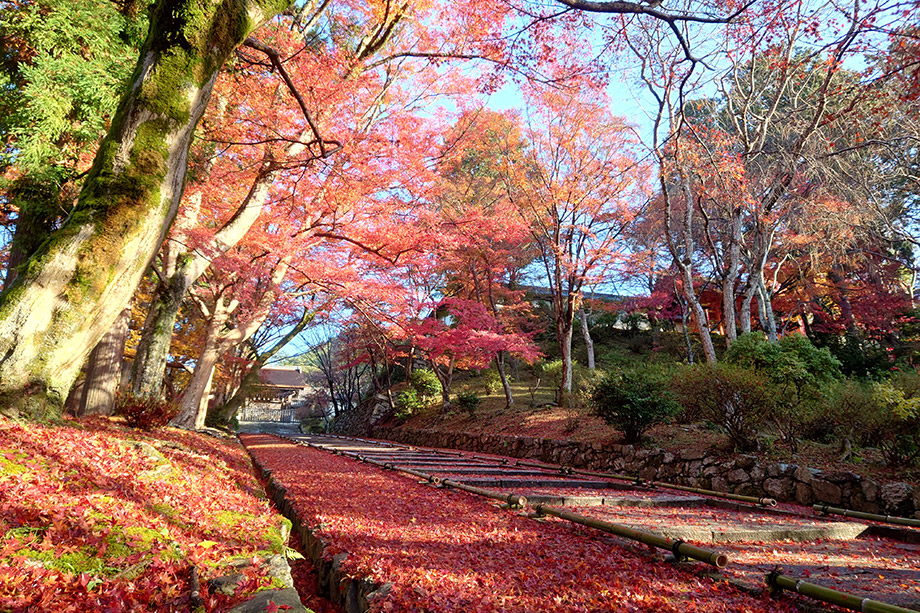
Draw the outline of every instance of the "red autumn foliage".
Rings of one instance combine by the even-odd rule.
[[[189,565],[198,567],[202,581],[239,571],[246,575],[235,597],[211,594],[201,585],[207,611],[226,610],[271,581],[256,566],[237,571],[226,564],[233,559],[249,559],[266,555],[275,547],[270,540],[282,520],[258,494],[260,490],[247,457],[238,444],[170,428],[147,433],[128,429],[104,418],[47,426],[16,422],[0,417],[0,610],[20,612],[151,611],[187,611],[189,607]]]
[[[655,562],[592,531],[585,531],[557,523],[540,524],[515,513],[498,510],[483,500],[457,491],[439,491],[414,480],[266,435],[242,435],[243,442],[258,461],[271,470],[276,481],[285,487],[299,516],[311,526],[320,526],[319,535],[328,545],[326,555],[349,552],[340,572],[356,577],[370,576],[375,582],[394,582],[390,595],[372,604],[373,611],[598,611],[605,610],[640,611],[775,612],[795,610],[788,602],[754,597],[691,571]]]

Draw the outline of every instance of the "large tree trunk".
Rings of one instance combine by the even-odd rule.
[[[122,364],[131,310],[130,307],[123,310],[113,327],[103,337],[91,353],[87,365],[86,374],[81,401],[78,411],[79,416],[95,415],[112,415],[115,407],[115,397],[121,380]]]
[[[186,174],[188,146],[195,128],[207,104],[218,71],[236,47],[259,25],[289,5],[289,0],[243,0],[216,3],[209,0],[161,0],[151,10],[151,26],[129,89],[97,154],[72,214],[32,257],[15,283],[0,297],[0,407],[7,413],[40,416],[57,414],[89,352],[108,331],[132,295],[176,213]]]

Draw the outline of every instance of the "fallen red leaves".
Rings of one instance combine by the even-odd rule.
[[[439,491],[409,478],[327,453],[289,443],[268,435],[243,435],[242,440],[256,458],[273,473],[299,513],[328,544],[327,555],[349,552],[342,571],[354,577],[370,576],[379,583],[390,581],[395,585],[387,598],[373,602],[373,611],[641,611],[774,612],[795,610],[786,602],[753,597],[694,572],[699,566],[690,566],[685,570],[651,560],[606,537],[556,522],[539,523],[520,515],[499,509],[477,497],[454,491]]]
[[[232,572],[243,572],[246,578],[236,597],[209,594],[202,588],[207,610],[225,609],[244,595],[265,586],[269,580],[254,568],[237,571],[226,566],[231,559],[252,558],[281,546],[276,536],[281,519],[257,493],[261,492],[248,457],[238,444],[172,429],[143,433],[101,418],[54,427],[15,422],[0,417],[0,611],[187,611],[189,606],[189,563],[196,565],[204,580]]]

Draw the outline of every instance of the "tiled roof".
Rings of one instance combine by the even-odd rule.
[[[294,388],[302,388],[307,385],[302,373],[295,367],[274,366],[272,367],[263,367],[259,373],[261,384],[279,387]]]

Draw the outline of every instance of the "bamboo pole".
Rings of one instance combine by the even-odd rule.
[[[846,509],[832,507],[825,505],[816,504],[812,506],[815,511],[824,514],[831,514],[892,524],[915,527],[920,527],[920,520],[894,516],[874,514]]]
[[[711,496],[732,500],[773,507],[777,506],[777,502],[774,498],[745,496],[741,495],[656,481],[644,481],[638,477],[578,469],[564,466],[554,467],[533,462],[517,461],[516,465],[540,468],[547,470],[557,470],[562,473],[627,481],[639,486],[654,488],[670,489]]]
[[[767,575],[766,580],[768,585],[775,590],[784,590],[793,591],[799,594],[854,611],[858,611],[862,613],[913,613],[909,609],[870,599],[860,597],[810,583],[782,574],[779,567]]]
[[[473,486],[447,479],[441,481],[441,486],[458,489],[464,491],[504,502],[513,508],[521,508],[527,505],[527,498],[513,493],[506,494],[486,489]]]
[[[635,529],[563,510],[549,505],[537,504],[534,508],[538,515],[550,515],[576,523],[597,529],[649,545],[671,551],[677,559],[689,558],[704,562],[719,568],[723,568],[727,565],[728,557],[723,553],[694,546],[680,540],[671,539],[660,535]]]

